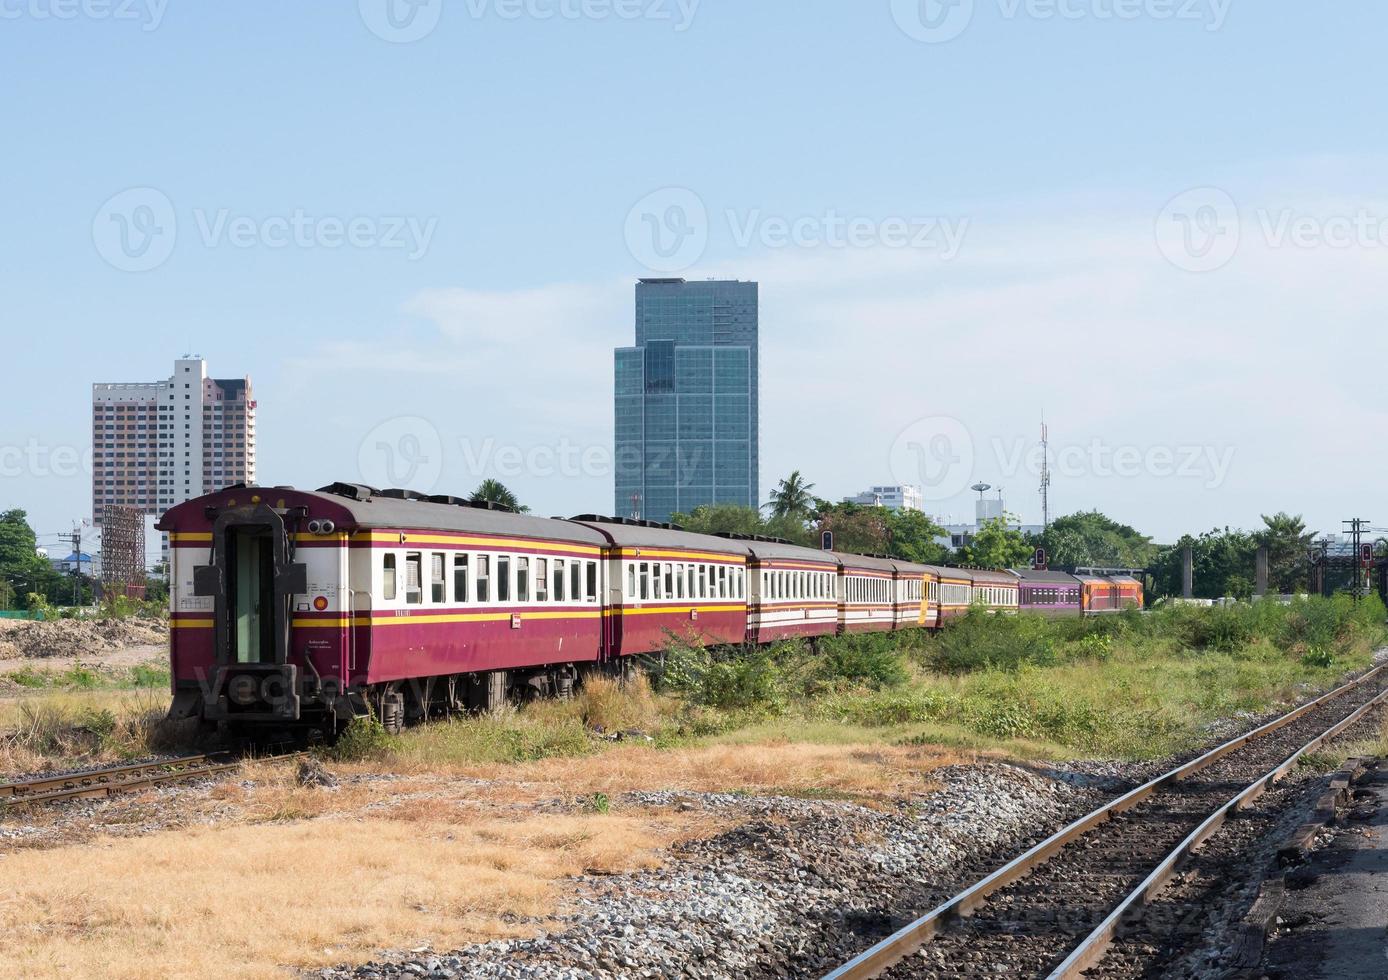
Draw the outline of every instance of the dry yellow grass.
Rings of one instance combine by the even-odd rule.
[[[928,774],[934,769],[961,761],[960,757],[937,747],[867,745],[827,745],[772,741],[746,745],[715,745],[668,749],[633,744],[586,757],[544,760],[522,764],[457,767],[457,774],[492,781],[487,793],[492,799],[519,799],[529,796],[583,796],[599,791],[613,796],[631,790],[680,790],[702,792],[744,792],[810,796],[839,795],[869,803],[881,799],[893,799],[931,789]]]
[[[381,819],[330,818],[281,824],[202,828],[51,850],[13,852],[0,859],[5,885],[0,891],[0,953],[11,976],[140,978],[155,977],[283,978],[287,971],[362,960],[374,950],[430,943],[437,948],[534,930],[502,921],[502,916],[541,919],[552,912],[560,896],[559,879],[590,869],[616,871],[653,866],[665,846],[693,829],[693,815],[636,816],[587,814],[463,814],[456,802],[415,800]]]

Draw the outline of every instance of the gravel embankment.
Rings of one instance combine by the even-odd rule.
[[[742,817],[746,822],[722,835],[678,846],[668,867],[634,874],[580,879],[577,900],[559,917],[558,928],[531,939],[485,943],[444,954],[382,957],[382,962],[320,971],[323,980],[382,980],[400,978],[577,978],[658,977],[725,978],[806,976],[833,966],[846,948],[864,948],[904,922],[897,915],[914,914],[988,870],[1001,858],[1039,839],[1112,793],[1120,766],[1026,768],[996,764],[949,767],[931,775],[942,789],[889,813],[853,804],[770,797],[672,792],[633,793],[620,798],[623,806],[668,807]]]

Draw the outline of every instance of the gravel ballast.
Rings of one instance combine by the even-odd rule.
[[[482,943],[449,953],[388,956],[373,964],[319,971],[324,980],[404,978],[545,978],[806,976],[833,967],[847,948],[864,948],[905,922],[897,916],[939,901],[1004,858],[1092,808],[1115,789],[1114,767],[1051,769],[994,763],[941,769],[931,775],[941,788],[887,813],[844,802],[684,792],[636,792],[619,798],[618,806],[700,810],[745,821],[727,833],[677,846],[667,867],[633,874],[580,879],[576,898],[551,925],[560,927],[530,939]]]

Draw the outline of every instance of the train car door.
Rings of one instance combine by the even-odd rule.
[[[250,525],[229,527],[226,532],[229,612],[230,624],[230,662],[245,664],[275,662],[275,633],[278,617],[275,589],[274,550],[270,527]]]

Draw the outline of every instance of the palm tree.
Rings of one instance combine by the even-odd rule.
[[[814,499],[811,493],[815,486],[806,482],[797,469],[788,477],[780,481],[778,488],[771,491],[771,499],[768,505],[775,517],[799,516],[807,516],[811,511]]]
[[[521,513],[527,512],[528,508],[521,506],[513,492],[498,480],[488,478],[484,480],[469,498],[472,503],[481,503],[488,502],[506,507],[516,512]]]
[[[1284,511],[1271,516],[1263,515],[1264,529],[1256,535],[1257,543],[1269,548],[1270,584],[1275,591],[1285,593],[1300,591],[1306,583],[1306,557],[1314,539],[1314,532],[1308,531],[1301,515],[1290,515]]]

